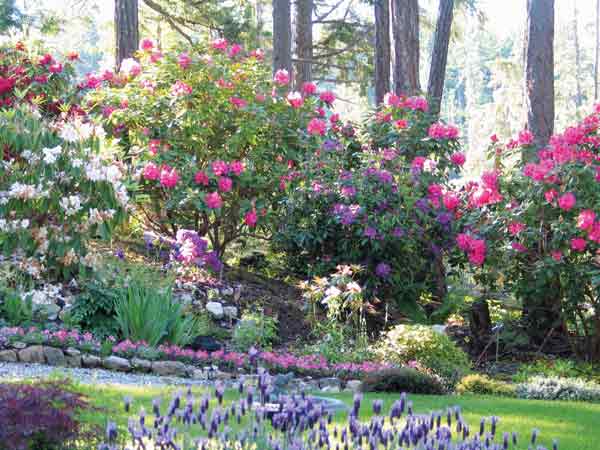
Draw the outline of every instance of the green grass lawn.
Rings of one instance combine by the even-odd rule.
[[[480,417],[500,416],[499,431],[516,431],[520,436],[519,449],[527,449],[532,428],[538,428],[541,432],[538,444],[551,448],[552,438],[558,439],[560,450],[597,450],[600,446],[600,404],[570,402],[526,400],[473,395],[459,396],[436,396],[410,395],[417,413],[427,413],[431,411],[445,410],[446,406],[460,405],[464,416],[473,431],[478,431]],[[132,413],[136,413],[142,405],[150,414],[152,398],[161,397],[163,410],[166,408],[171,395],[178,388],[164,388],[117,386],[95,386],[79,385],[75,388],[86,395],[93,405],[104,409],[104,411],[83,414],[83,419],[104,427],[109,417],[114,420],[124,429],[131,414],[125,413],[123,407],[123,396],[129,396],[133,398]],[[399,395],[383,394],[366,394],[363,401],[362,419],[369,420],[372,399],[383,399],[385,413]],[[327,394],[351,406],[352,400],[352,393]],[[237,392],[230,391],[225,394],[226,402],[237,398]],[[345,420],[344,413],[336,416],[336,421],[341,422]],[[199,388],[193,391],[197,394],[201,394],[203,390]]]

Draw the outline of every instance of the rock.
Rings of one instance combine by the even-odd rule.
[[[3,350],[5,351],[0,351],[0,362],[17,362],[17,352],[14,350]]]
[[[346,383],[345,389],[344,390],[349,392],[353,392],[356,393],[361,392],[362,388],[362,381],[360,380],[348,380]]]
[[[206,309],[215,319],[219,319],[223,318],[224,314],[224,311],[222,303],[211,301],[206,304]]]
[[[33,314],[37,317],[47,317],[51,322],[57,319],[59,314],[61,310],[61,307],[53,303],[48,304],[33,305]]]
[[[67,366],[70,367],[81,367],[82,365],[82,359],[81,355],[75,355],[73,356],[67,356],[65,357]]]
[[[152,362],[148,360],[138,358],[134,358],[131,360],[131,364],[134,369],[138,371],[145,372],[149,372],[152,368]]]
[[[224,296],[233,296],[234,294],[234,289],[230,287],[226,288],[224,288],[221,290],[221,294]]]
[[[174,361],[157,361],[152,363],[152,372],[158,375],[165,376],[174,376],[183,377],[187,376],[187,369],[184,363]]]
[[[72,306],[70,305],[66,305],[60,312],[58,315],[58,318],[62,321],[64,322],[67,317],[70,313],[72,309]]]
[[[194,369],[191,374],[191,378],[195,380],[206,380],[208,379],[208,375],[207,374],[204,370],[200,369]]]
[[[64,366],[66,363],[66,359],[64,354],[62,350],[57,348],[51,347],[43,347],[43,353],[46,361],[49,365],[58,366]]]
[[[238,308],[234,306],[227,306],[223,307],[224,316],[230,319],[236,319],[238,316]]]
[[[14,342],[12,345],[12,347],[18,350],[21,350],[26,348],[27,346],[27,344],[23,342]]]
[[[323,378],[318,380],[318,385],[321,391],[324,392],[337,393],[341,391],[341,382],[339,378],[333,377],[328,378]]]
[[[43,347],[39,345],[35,345],[21,350],[19,351],[18,356],[20,361],[28,363],[38,363],[42,364],[45,363],[44,351]]]
[[[200,350],[208,352],[212,352],[216,351],[221,350],[222,346],[216,339],[211,336],[197,336],[190,345],[191,348],[196,351]]]
[[[72,347],[68,347],[65,351],[65,355],[70,356],[81,356],[81,352],[79,350]]]
[[[101,366],[102,362],[101,358],[93,355],[89,355],[85,354],[82,358],[82,363],[83,367],[90,368],[96,368]]]
[[[176,295],[177,300],[185,306],[191,305],[192,304],[194,300],[194,296],[189,292],[181,292]]]
[[[446,334],[446,325],[431,325],[432,331],[442,335]]]
[[[104,358],[102,362],[104,368],[111,370],[126,371],[131,370],[131,365],[128,359],[115,356],[109,356],[111,357]]]
[[[223,381],[232,379],[232,374],[230,373],[220,371],[216,371],[213,375],[213,379]]]

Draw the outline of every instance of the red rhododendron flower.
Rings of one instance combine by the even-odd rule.
[[[174,188],[179,180],[179,176],[175,168],[171,168],[168,166],[164,166],[161,171],[160,176],[160,184],[167,188]]]
[[[523,223],[515,221],[516,222],[513,222],[508,225],[508,229],[509,233],[513,236],[515,236],[519,234],[526,229],[526,225]]]
[[[223,161],[219,160],[215,160],[211,165],[212,170],[215,175],[218,176],[222,176],[227,175],[229,171],[229,167],[228,164]]]
[[[247,105],[247,101],[243,99],[238,97],[232,96],[229,100],[232,105],[237,109],[242,109],[246,107]]]
[[[236,160],[231,162],[228,167],[230,172],[231,172],[238,176],[244,171],[245,167],[243,162],[239,161]]]
[[[458,206],[460,202],[460,201],[457,195],[453,192],[447,192],[443,197],[443,203],[445,208],[451,211],[455,210]]]
[[[522,145],[531,145],[534,141],[534,136],[532,132],[528,130],[523,130],[519,133],[518,140],[519,144]]]
[[[551,256],[555,261],[559,262],[561,261],[563,256],[562,251],[558,250],[554,250],[552,251],[551,252]]]
[[[549,190],[544,193],[545,198],[548,203],[552,203],[557,197],[558,196],[558,192],[554,189]]]
[[[400,119],[395,122],[395,126],[399,129],[404,129],[408,127],[408,121],[404,119]]]

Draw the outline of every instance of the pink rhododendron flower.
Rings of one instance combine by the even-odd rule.
[[[181,53],[178,57],[178,64],[181,69],[185,70],[190,66],[192,61],[190,57],[187,53]]]
[[[451,211],[454,211],[458,206],[460,202],[460,201],[456,193],[452,192],[447,192],[443,197],[443,203],[445,208]]]
[[[164,166],[161,171],[160,176],[160,184],[167,188],[172,188],[176,186],[179,180],[179,176],[175,168],[171,168],[167,166]]]
[[[316,94],[317,90],[317,85],[311,82],[305,82],[302,87],[302,92],[306,95],[312,95]]]
[[[498,142],[498,138],[496,134],[494,134],[490,136],[490,140],[492,143],[496,143]]]
[[[266,98],[266,96],[264,94],[258,93],[255,96],[255,100],[260,103],[261,103],[265,102]]]
[[[233,182],[231,178],[227,177],[220,177],[218,180],[218,187],[221,192],[229,192],[232,190]]]
[[[130,77],[134,77],[140,74],[142,70],[141,66],[134,58],[128,58],[121,61],[120,72]]]
[[[220,38],[213,40],[211,44],[211,47],[216,50],[224,51],[227,49],[228,45],[228,41],[224,38]]]
[[[402,101],[401,97],[396,94],[392,92],[391,92],[384,94],[384,105],[390,107],[398,107],[402,106]]]
[[[513,236],[515,236],[519,234],[526,229],[526,225],[525,224],[520,222],[514,221],[515,222],[511,222],[508,226],[508,229],[509,233]]]
[[[232,96],[229,100],[232,105],[237,109],[242,109],[246,107],[248,103],[247,102],[247,101],[243,99],[238,97]]]
[[[177,96],[179,97],[189,95],[192,93],[192,87],[185,83],[185,82],[178,80],[172,85],[171,90],[171,95]]]
[[[558,192],[554,189],[549,190],[544,193],[545,198],[548,203],[552,203],[557,197],[558,196]]]
[[[600,222],[595,222],[589,231],[588,235],[588,239],[599,244],[600,244]]]
[[[451,125],[445,125],[441,123],[434,123],[429,127],[428,132],[428,136],[433,139],[437,140],[450,139],[456,139],[459,133],[457,128]]]
[[[551,252],[551,256],[555,261],[559,262],[561,261],[563,256],[562,251],[558,250],[554,250],[552,251]]]
[[[528,250],[527,249],[523,244],[516,241],[514,241],[511,243],[511,247],[515,250],[521,253],[524,253]]]
[[[150,56],[150,62],[154,64],[161,60],[163,58],[163,54],[159,51],[154,51],[156,52],[152,52]]]
[[[247,212],[244,217],[244,221],[247,226],[251,227],[251,228],[256,226],[257,222],[257,214],[255,209],[251,209],[253,210]]]
[[[580,237],[575,238],[571,239],[570,246],[571,244],[571,249],[577,252],[581,252],[585,250],[586,246],[586,240]]]
[[[333,113],[329,118],[329,120],[331,124],[335,124],[340,121],[340,115],[336,113]]]
[[[406,129],[408,126],[408,121],[404,119],[400,119],[395,122],[395,124],[396,128],[401,129]]]
[[[522,130],[519,134],[518,139],[518,143],[521,145],[529,145],[533,144],[534,140],[534,136],[532,132],[528,130]]]
[[[69,51],[67,55],[67,59],[70,61],[75,61],[79,59],[79,53],[76,51]]]
[[[299,108],[303,106],[304,101],[301,94],[296,91],[292,91],[294,92],[290,92],[287,96],[287,99],[290,105],[294,108]]]
[[[54,63],[55,61],[51,54],[45,54],[44,56],[40,58],[39,63],[41,65],[49,65]]]
[[[229,172],[229,165],[223,161],[219,160],[215,160],[211,165],[212,170],[215,175],[218,176],[223,176],[228,174]]]
[[[159,179],[161,172],[158,166],[150,161],[145,167],[143,171],[143,177],[148,180],[155,180]]]
[[[157,154],[160,149],[161,145],[161,141],[158,139],[151,139],[149,142],[149,152],[154,156]]]
[[[464,153],[460,152],[454,152],[450,157],[451,162],[456,165],[458,166],[462,166],[464,165],[466,161],[466,157]]]
[[[61,73],[63,70],[63,65],[60,63],[56,63],[49,66],[48,71],[51,73],[56,73],[54,74]]]
[[[153,50],[155,46],[155,44],[153,40],[148,38],[144,38],[140,43],[140,50],[147,52],[149,52]]]
[[[233,58],[241,52],[243,48],[242,47],[241,45],[236,43],[231,46],[228,52],[229,57],[232,58]]]
[[[330,106],[333,104],[336,98],[334,93],[330,91],[323,91],[319,96],[320,100]]]
[[[410,97],[405,100],[403,105],[407,108],[413,110],[419,110],[425,112],[429,111],[428,110],[428,103],[426,99],[422,97]]]
[[[204,199],[207,207],[211,209],[218,209],[222,207],[223,203],[221,198],[218,192],[212,192],[214,193],[210,193],[206,194]]]
[[[194,176],[194,182],[197,184],[201,185],[208,186],[209,182],[209,179],[207,175],[202,171],[198,171]]]
[[[575,205],[576,203],[576,198],[574,194],[570,192],[563,194],[562,196],[558,198],[558,205],[562,210],[567,211],[571,210]]]
[[[317,118],[312,118],[308,124],[307,129],[308,133],[312,135],[320,135],[322,136],[326,134],[327,126],[326,122],[322,120]]]
[[[254,58],[258,60],[263,60],[264,58],[264,50],[260,49],[254,49],[256,50],[252,50],[249,54],[249,57]]]
[[[228,166],[230,172],[234,173],[237,177],[238,176],[244,171],[245,167],[243,162],[239,161],[235,160],[237,161],[232,161]]]
[[[280,86],[284,86],[289,84],[290,82],[290,76],[288,71],[284,69],[281,69],[277,70],[274,76],[274,82]]]
[[[577,227],[582,230],[586,230],[591,228],[594,224],[596,217],[596,215],[594,211],[587,209],[580,212],[577,221]]]

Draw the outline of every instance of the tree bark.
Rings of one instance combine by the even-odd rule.
[[[291,75],[292,71],[291,44],[291,11],[290,0],[272,0],[273,18],[273,73],[280,69],[286,69]]]
[[[390,76],[391,48],[390,37],[389,4],[388,0],[374,0],[375,26],[375,99],[377,106],[381,103],[385,95],[390,89]]]
[[[454,0],[440,0],[438,16],[436,27],[434,44],[432,54],[431,65],[428,84],[428,92],[430,111],[435,117],[439,116],[443,94],[449,44],[453,16]]]
[[[119,69],[121,64],[124,59],[133,57],[138,48],[139,40],[138,0],[115,0],[115,44],[116,42],[115,54],[116,68]]]
[[[419,9],[418,0],[392,0],[392,24],[394,40],[395,57],[394,74],[394,89],[397,94],[414,95],[420,93],[419,68],[419,55],[420,51],[419,36]]]
[[[296,0],[296,52],[298,60],[296,64],[296,85],[299,90],[304,83],[312,80],[313,41],[313,33],[312,18],[314,6],[314,0]]]
[[[525,65],[527,125],[535,138],[536,148],[546,146],[553,132],[555,114],[554,107],[554,54],[553,50],[554,38],[554,0],[527,0],[526,54],[526,61]],[[523,161],[529,161],[535,157],[535,150],[523,154]]]

